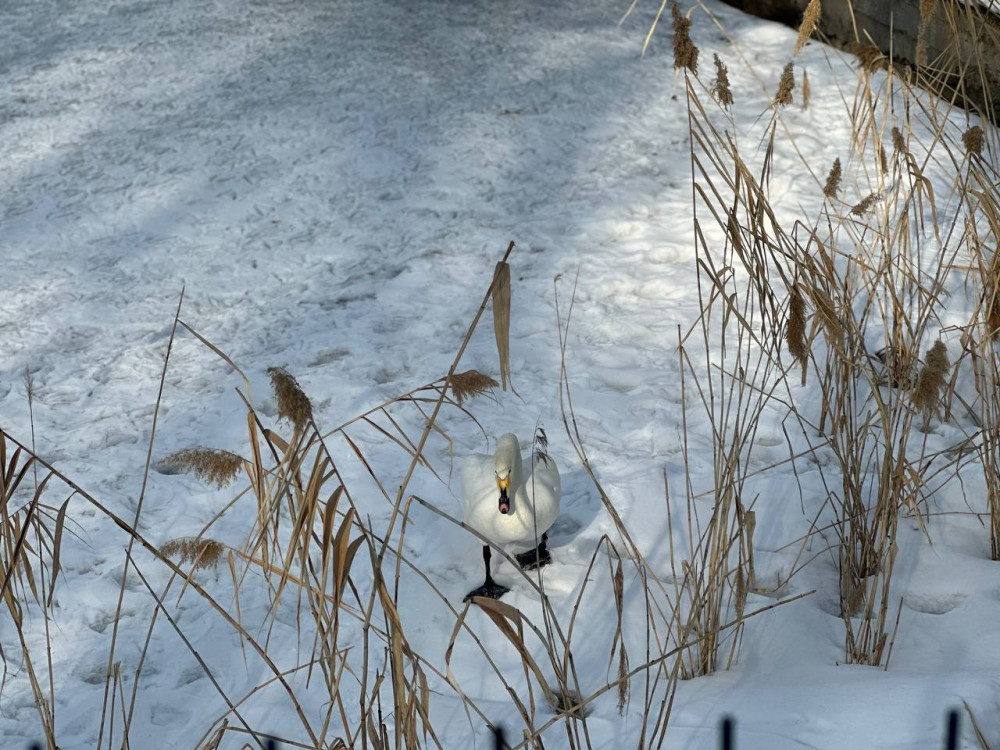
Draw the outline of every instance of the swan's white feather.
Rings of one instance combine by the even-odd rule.
[[[465,457],[461,463],[463,520],[493,542],[505,546],[534,548],[538,543],[543,533],[549,529],[558,516],[561,490],[558,468],[550,455],[545,461],[531,456],[528,463],[531,469],[525,472],[516,436],[509,434],[500,437],[496,454],[475,454]],[[517,456],[512,462],[511,501],[511,513],[501,514],[498,508],[497,466],[507,463],[499,459],[501,455]]]

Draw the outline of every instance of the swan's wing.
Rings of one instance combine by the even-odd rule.
[[[545,459],[533,458],[532,480],[534,481],[536,488],[545,488],[548,493],[555,499],[557,505],[561,494],[561,482],[558,468],[553,458],[549,454]]]
[[[489,502],[495,509],[497,492],[496,485],[496,478],[493,463],[493,456],[486,454],[471,454],[462,459],[460,465],[460,471],[462,490],[463,521],[468,522],[473,512],[484,503]]]
[[[539,532],[548,530],[558,517],[561,494],[561,483],[557,465],[549,455],[546,459],[534,458],[532,472],[526,481],[525,492],[531,496],[533,506],[535,510],[535,519]]]

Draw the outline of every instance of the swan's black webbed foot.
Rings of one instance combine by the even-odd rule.
[[[472,597],[479,596],[495,599],[498,599],[510,591],[510,589],[491,580],[485,583],[481,586],[471,591],[464,597],[463,601],[468,602]]]
[[[547,546],[547,534],[542,534],[542,540],[537,548],[514,556],[523,571],[528,571],[543,567],[551,562],[552,558]]]

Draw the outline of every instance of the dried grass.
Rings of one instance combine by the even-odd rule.
[[[795,86],[794,77],[794,63],[790,62],[783,68],[778,87],[774,100],[774,104],[780,106],[786,106],[793,103],[793,91]]]
[[[279,367],[270,367],[267,371],[271,381],[272,387],[277,404],[279,418],[286,419],[292,423],[297,430],[302,430],[312,421],[313,415],[312,404],[294,377],[283,368]]]
[[[494,330],[499,362],[502,389],[506,391],[510,378],[510,316],[511,294],[511,275],[509,263],[502,261],[496,264],[493,281],[491,287]]]
[[[808,110],[811,102],[811,87],[809,77],[807,71],[803,70],[802,77],[801,91],[802,103],[803,110]]]
[[[799,28],[798,35],[794,47],[793,54],[798,54],[805,45],[817,27],[821,14],[821,4],[820,0],[810,0],[803,14],[802,22]]]
[[[842,168],[840,159],[836,158],[828,174],[823,190],[824,196],[830,199],[835,199],[842,179]]]
[[[851,51],[858,59],[860,68],[864,71],[870,73],[883,69],[885,66],[885,57],[881,49],[875,46],[861,43],[855,43],[851,45]]]
[[[871,193],[851,208],[851,213],[856,216],[861,217],[868,213],[880,197],[879,193]]]
[[[891,128],[891,138],[894,150],[897,155],[905,155],[909,153],[906,141],[899,127],[895,126]]]
[[[677,1],[672,1],[671,8],[674,35],[673,39],[674,69],[685,69],[696,75],[699,50],[690,37],[691,20],[681,13]]]
[[[963,133],[962,138],[962,142],[966,153],[969,155],[981,156],[983,151],[984,139],[984,130],[979,126],[972,126]]]
[[[807,338],[806,305],[798,284],[792,286],[789,298],[789,313],[786,337],[789,353],[804,366],[807,361],[810,352]]]
[[[192,563],[195,568],[206,568],[215,566],[220,560],[226,549],[225,545],[213,539],[190,537],[183,537],[170,540],[161,546],[160,551],[162,555],[179,559],[180,563]]]
[[[723,108],[727,109],[732,105],[734,101],[728,76],[728,71],[725,65],[716,53],[713,57],[716,72],[716,76],[712,84],[712,92],[716,100]]]
[[[181,470],[193,473],[200,479],[221,489],[230,484],[235,478],[240,469],[244,464],[244,460],[240,455],[220,449],[202,448],[183,449],[163,459],[165,464],[176,467]]]
[[[465,400],[481,395],[500,385],[495,379],[476,370],[469,370],[462,373],[457,373],[450,378],[450,384],[454,395],[460,406]]]
[[[914,406],[928,419],[936,411],[941,399],[942,392],[946,386],[951,365],[947,353],[946,345],[938,339],[927,353],[925,363],[918,375],[912,395]]]

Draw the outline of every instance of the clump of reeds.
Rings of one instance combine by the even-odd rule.
[[[810,0],[803,14],[803,19],[799,29],[798,36],[794,48],[794,54],[797,54],[805,45],[809,38],[815,30],[820,18],[821,12],[821,4],[820,0]]]
[[[231,483],[239,470],[243,466],[244,460],[240,455],[224,450],[199,447],[181,450],[167,457],[165,463],[191,473],[203,481],[221,489]]]
[[[469,370],[462,373],[457,373],[451,376],[450,383],[454,396],[460,405],[468,398],[472,398],[482,394],[491,389],[496,388],[499,384],[495,379],[476,370]]]
[[[794,63],[790,62],[784,66],[780,79],[777,92],[774,99],[774,104],[780,106],[785,106],[793,103],[793,97],[792,93],[795,85],[793,71]]]
[[[671,7],[674,36],[673,42],[674,60],[674,67],[687,69],[696,74],[699,50],[690,37],[691,21],[681,13],[677,3],[673,2]]]
[[[824,196],[831,199],[836,199],[837,193],[842,177],[842,167],[840,159],[836,157],[829,173],[823,191]]]
[[[984,132],[980,126],[972,126],[962,134],[962,142],[966,152],[969,155],[981,156],[983,150]]]
[[[926,424],[930,417],[936,410],[941,398],[942,390],[945,386],[950,368],[950,363],[944,343],[938,339],[927,353],[925,363],[918,375],[912,395],[912,399],[915,407],[924,414]]]
[[[167,541],[161,546],[160,551],[164,556],[177,558],[182,563],[193,563],[196,568],[205,568],[214,566],[220,559],[226,546],[217,540],[194,537],[182,537]]]
[[[713,55],[716,72],[716,76],[713,82],[712,92],[714,97],[722,107],[727,108],[733,104],[733,97],[728,76],[728,70],[717,54]]]
[[[277,402],[279,418],[286,419],[292,422],[296,429],[301,429],[312,420],[313,415],[311,402],[294,377],[283,368],[279,367],[272,367],[267,370]]]

